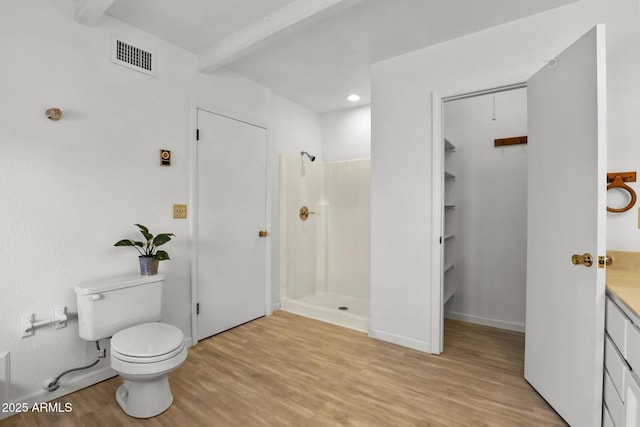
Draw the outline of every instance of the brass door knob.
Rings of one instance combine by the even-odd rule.
[[[266,238],[268,236],[268,232],[265,230],[260,230],[259,233],[259,237],[262,238]]]
[[[309,210],[307,206],[302,206],[299,211],[299,216],[301,220],[306,221],[308,218],[310,214],[315,214],[315,212]]]
[[[581,264],[587,267],[589,267],[593,265],[593,258],[591,254],[587,253],[580,255],[576,254],[572,255],[572,263],[575,265],[579,265]]]

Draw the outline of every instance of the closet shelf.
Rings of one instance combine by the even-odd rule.
[[[447,303],[454,295],[454,287],[451,282],[456,278],[453,273],[446,274],[454,269],[457,255],[458,256],[456,243],[449,240],[456,237],[454,232],[456,229],[456,218],[458,214],[456,210],[456,204],[451,201],[458,200],[458,195],[459,189],[457,189],[456,176],[446,169],[455,168],[451,163],[455,154],[448,154],[456,151],[456,147],[446,138],[444,140],[444,159],[443,172],[445,184],[443,190],[443,235],[440,242],[446,244],[446,248],[443,252],[442,267],[442,297],[443,305]]]
[[[443,299],[443,305],[447,303],[454,295],[454,293],[453,289],[446,289],[444,290]]]

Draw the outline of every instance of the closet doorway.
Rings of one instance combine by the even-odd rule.
[[[443,131],[445,139],[444,160],[444,223],[445,239],[443,251],[445,268],[443,274],[444,304],[444,317],[520,332],[524,332],[526,300],[527,188],[527,97],[526,86],[497,92],[444,100],[443,109]],[[520,142],[503,145],[503,139],[515,137],[520,138],[509,142]]]

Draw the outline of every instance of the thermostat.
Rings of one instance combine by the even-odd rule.
[[[160,152],[160,162],[161,166],[170,166],[171,164],[171,153],[169,150],[161,149]]]

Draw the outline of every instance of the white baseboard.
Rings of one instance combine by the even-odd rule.
[[[272,303],[271,309],[271,313],[272,313],[281,309],[281,303],[279,302],[275,302],[277,303]]]
[[[427,353],[431,353],[431,345],[429,341],[424,341],[402,336],[395,334],[387,332],[374,329],[369,330],[369,337],[396,344],[409,348]]]
[[[70,380],[62,381],[60,388],[52,392],[44,390],[35,391],[28,395],[16,399],[12,403],[23,405],[30,408],[37,404],[50,401],[74,392],[113,377],[117,375],[115,371],[108,366],[106,366],[101,369],[77,377]],[[0,412],[0,420],[15,414],[15,412]],[[115,396],[114,401],[115,404]]]
[[[518,332],[525,332],[525,323],[505,321],[485,317],[450,311],[445,311],[444,317],[487,326]]]

